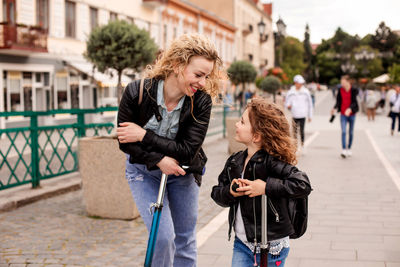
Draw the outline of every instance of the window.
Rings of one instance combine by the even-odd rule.
[[[163,40],[164,42],[164,49],[166,49],[167,45],[168,32],[168,28],[167,24],[164,24]]]
[[[110,12],[110,21],[114,21],[117,20],[118,16],[117,13],[113,12]]]
[[[44,77],[44,86],[49,86],[50,84],[50,74],[47,72],[45,72],[44,75],[43,79]]]
[[[15,0],[3,0],[3,21],[7,21],[9,24],[13,25],[16,23],[15,18],[16,11],[15,8]]]
[[[42,81],[41,77],[42,79],[42,73],[35,73],[35,82],[37,83],[41,83]]]
[[[98,26],[98,9],[91,7],[90,8],[90,20],[91,30],[92,30]]]
[[[76,21],[76,14],[75,3],[70,1],[66,1],[65,4],[65,20],[66,24],[65,27],[66,32],[65,30],[66,37],[70,37],[75,38],[76,34],[76,25],[75,27]]]
[[[17,72],[9,72],[8,75],[9,82],[9,86],[8,90],[9,98],[7,101],[10,101],[10,105],[8,107],[9,111],[23,111],[22,103],[21,98],[22,75],[22,74],[23,73]]]
[[[65,109],[69,108],[68,105],[68,97],[67,93],[68,81],[68,73],[64,72],[62,72],[56,74],[55,84],[56,88],[56,95],[55,95],[58,107],[58,109]]]
[[[49,5],[48,0],[37,0],[36,2],[37,10],[36,8],[37,25],[41,26],[44,29],[48,29],[49,27]]]

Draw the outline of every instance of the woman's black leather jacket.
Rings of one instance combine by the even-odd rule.
[[[266,182],[265,192],[268,198],[267,220],[268,228],[268,240],[274,240],[288,236],[294,232],[293,227],[290,221],[288,210],[288,198],[305,197],[312,191],[307,175],[296,168],[296,167],[278,160],[269,154],[264,150],[258,150],[249,161],[244,172],[244,178],[250,180],[260,179]],[[225,166],[218,179],[218,185],[214,186],[212,190],[211,196],[218,205],[225,207],[230,207],[229,216],[229,239],[231,236],[231,231],[235,224],[236,214],[239,202],[244,225],[247,241],[252,243],[257,242],[261,242],[261,196],[251,198],[247,196],[237,197],[233,197],[230,193],[230,187],[231,181],[235,178],[240,178],[243,170],[245,160],[247,156],[247,149],[234,154],[228,159]]]
[[[133,163],[145,164],[148,169],[157,169],[156,165],[165,155],[174,158],[182,165],[196,166],[205,165],[207,159],[201,147],[205,138],[211,113],[212,101],[210,96],[199,89],[193,96],[193,117],[191,113],[191,98],[186,95],[181,111],[179,122],[179,128],[175,139],[173,140],[159,136],[150,130],[147,130],[142,142],[130,143],[119,143],[119,146],[122,151],[130,155],[130,162]],[[158,121],[162,120],[156,100],[157,96],[158,80],[154,79],[145,79],[142,102],[139,107],[138,101],[140,80],[137,80],[127,85],[120,103],[118,114],[118,124],[124,122],[133,122],[143,127],[154,114]],[[201,175],[194,174],[197,183],[201,185]]]

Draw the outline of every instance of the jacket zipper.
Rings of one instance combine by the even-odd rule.
[[[279,222],[279,215],[277,211],[272,203],[272,202],[268,197],[268,202],[270,207],[274,214],[276,218],[276,222]]]
[[[233,211],[234,215],[232,223],[232,227],[234,227],[235,223],[236,216],[236,212],[235,203],[233,206]],[[228,167],[228,177],[231,185],[232,182],[232,178],[231,180],[230,173],[231,167]],[[228,241],[230,241],[231,237],[231,232],[229,232],[228,237]]]
[[[254,231],[255,235],[254,240],[254,254],[256,253],[257,243],[257,237],[256,222],[257,218],[255,210],[255,196],[253,199],[253,207],[254,223]],[[255,167],[256,163],[254,163],[253,168],[253,182],[255,179]]]

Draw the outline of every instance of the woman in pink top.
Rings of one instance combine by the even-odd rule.
[[[341,156],[344,158],[352,156],[351,148],[353,140],[353,135],[355,119],[355,114],[359,109],[357,101],[358,89],[352,87],[351,84],[350,78],[347,74],[341,77],[341,87],[337,95],[337,100],[335,105],[331,112],[332,116],[336,110],[341,113],[341,127],[342,151]],[[346,134],[347,124],[349,124],[349,139],[346,147]]]

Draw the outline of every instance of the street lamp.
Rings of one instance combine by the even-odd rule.
[[[286,36],[286,25],[280,17],[279,19],[276,23],[279,35],[284,36]]]
[[[369,61],[375,58],[375,54],[371,51],[367,50],[366,48],[362,48],[362,50],[361,50],[354,55],[356,60],[362,62],[363,66],[362,74],[364,75],[368,74],[369,70],[368,72],[367,65],[368,61]]]
[[[354,64],[350,63],[350,61],[346,61],[345,63],[341,64],[341,68],[344,73],[348,74],[356,72],[356,68]]]
[[[261,21],[257,24],[258,30],[260,34],[260,43],[262,43],[268,40],[268,34],[265,34],[266,25],[263,21],[263,19],[261,16]]]
[[[282,46],[283,40],[286,35],[286,25],[280,17],[276,24],[278,32],[276,34],[275,32],[276,43],[276,47],[279,46],[279,58],[277,66],[280,66],[282,62],[282,54],[283,54],[282,50]]]

